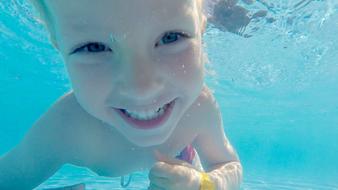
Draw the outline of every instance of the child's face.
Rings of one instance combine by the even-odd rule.
[[[46,1],[46,5],[51,15],[56,43],[64,58],[76,97],[83,108],[90,114],[114,127],[133,143],[139,146],[149,146],[161,144],[166,141],[188,108],[199,95],[203,84],[203,60],[201,42],[201,27],[195,0],[101,0],[97,1],[87,0],[77,1],[60,0],[56,1]],[[157,127],[145,129],[137,128],[125,120],[119,109],[141,112],[148,110],[155,110],[174,100],[173,108],[167,120]]]

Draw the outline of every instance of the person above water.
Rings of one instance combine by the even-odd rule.
[[[239,189],[242,179],[242,169],[239,157],[224,133],[220,110],[214,97],[204,82],[204,65],[206,61],[202,44],[202,35],[206,26],[206,17],[203,13],[203,0],[102,0],[98,1],[86,0],[77,1],[61,0],[31,0],[38,11],[50,34],[50,40],[62,56],[72,85],[72,91],[61,97],[33,126],[18,145],[0,158],[0,189],[32,189],[46,180],[66,163],[86,167],[100,175],[110,177],[122,176],[140,170],[149,169],[149,189],[182,190],[228,190]]]

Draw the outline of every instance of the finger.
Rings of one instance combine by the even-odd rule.
[[[167,164],[163,162],[156,162],[152,168],[150,170],[149,174],[150,174],[157,177],[168,178],[170,175],[169,171],[170,171],[172,166]]]
[[[153,172],[149,172],[148,177],[150,181],[152,181],[156,179],[166,180],[168,178],[157,175]]]
[[[162,182],[160,183],[169,184],[174,181],[175,181],[183,175],[182,170],[187,169],[186,167],[179,165],[173,165],[167,164],[163,162],[157,162],[151,169],[148,175],[150,180],[157,178],[162,179],[164,180],[159,180]],[[167,180],[168,182],[166,183],[163,181]]]
[[[192,169],[191,168],[180,165],[175,165],[167,164],[163,162],[157,162],[151,169],[149,173],[149,176],[153,176],[158,177],[165,178],[171,181],[174,181],[183,176],[188,175],[187,172],[191,172]]]
[[[168,187],[171,183],[169,179],[167,178],[157,177],[153,175],[150,172],[149,176],[148,176],[151,183],[163,188],[164,187]]]
[[[170,164],[174,164],[181,165],[184,161],[178,159],[172,158],[169,156],[164,154],[157,150],[154,151],[155,156],[158,161],[163,162]]]
[[[164,154],[157,150],[154,151],[155,156],[158,161],[168,163],[166,164],[176,165],[180,165],[185,166],[190,168],[194,168],[194,166],[189,163],[179,159],[170,157],[170,156]]]
[[[175,177],[180,174],[182,170],[185,170],[189,168],[184,166],[175,164],[175,165],[164,163],[166,162],[156,162],[152,168],[151,167],[150,173],[151,173],[156,176],[159,177],[167,178],[171,179],[174,177]]]

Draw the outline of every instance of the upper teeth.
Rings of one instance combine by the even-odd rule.
[[[137,119],[142,120],[146,120],[153,119],[157,117],[162,115],[168,106],[168,104],[167,104],[162,107],[155,110],[141,111],[125,110],[122,112],[126,113],[127,116]]]

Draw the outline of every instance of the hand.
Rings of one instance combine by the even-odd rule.
[[[192,165],[179,159],[171,158],[157,151],[156,150],[155,154],[158,160],[151,169],[149,173],[150,186],[149,186],[148,190],[198,190],[200,185],[199,186],[200,180],[200,172],[195,169]]]

